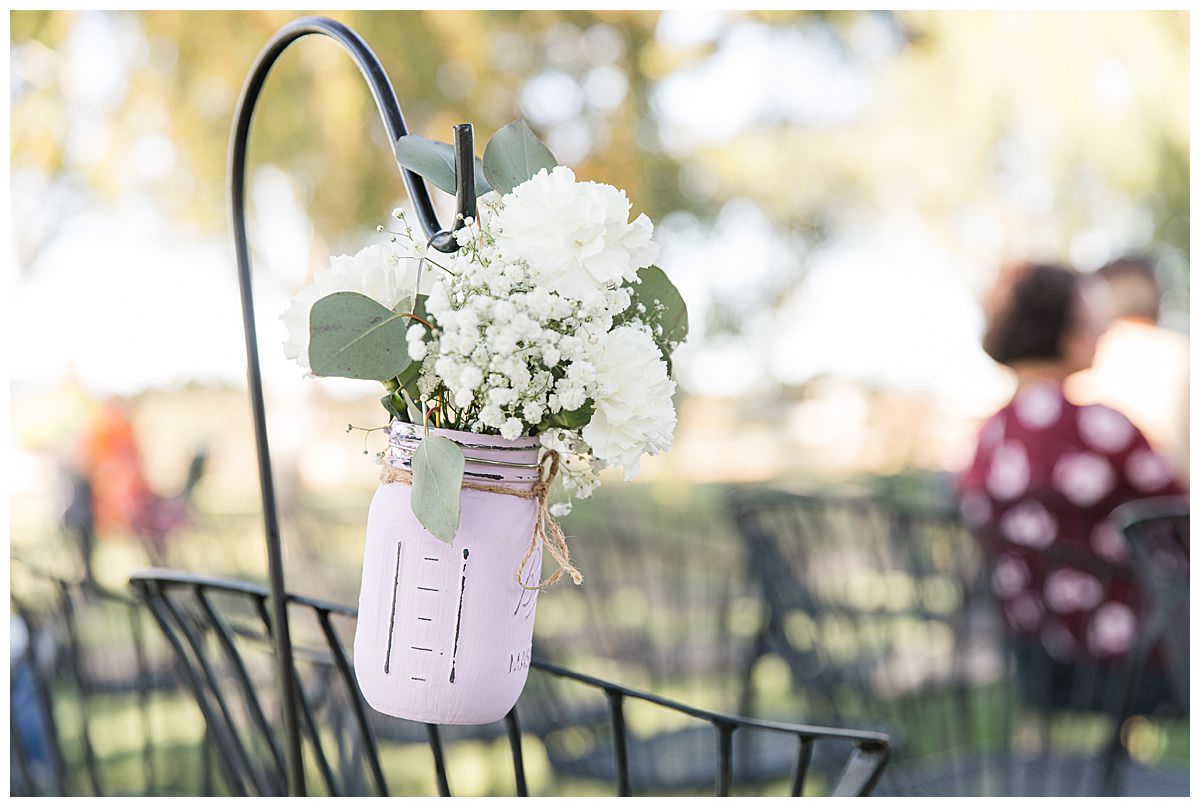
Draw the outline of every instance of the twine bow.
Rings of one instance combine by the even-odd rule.
[[[488,483],[478,483],[464,479],[461,488],[513,496],[524,499],[533,499],[537,501],[537,515],[531,541],[517,570],[517,583],[526,591],[539,591],[554,585],[566,572],[577,586],[583,582],[582,573],[572,564],[565,534],[549,512],[548,496],[551,485],[558,472],[560,462],[558,452],[550,450],[543,455],[538,464],[539,478],[528,490]],[[548,579],[538,585],[528,586],[523,579],[524,569],[539,545],[543,545],[559,566]],[[384,464],[381,474],[381,482],[412,484],[412,471]]]

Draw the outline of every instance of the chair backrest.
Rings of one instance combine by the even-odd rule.
[[[129,595],[111,591],[89,581],[61,576],[14,557],[10,563],[13,640],[10,669],[10,752],[13,792],[31,795],[150,795],[197,786],[178,777],[178,760],[162,759],[166,752],[154,729],[165,705],[175,694],[174,657],[165,651],[143,607]],[[124,753],[106,753],[96,735],[112,736],[113,731],[121,733]]]
[[[1165,669],[1175,700],[1186,715],[1190,701],[1190,610],[1190,502],[1186,496],[1149,499],[1129,503],[1115,511],[1112,518],[1127,539],[1140,585],[1149,597],[1150,618],[1141,638],[1138,663],[1147,665],[1160,644]],[[1138,668],[1134,674],[1140,676],[1144,671]]]
[[[696,704],[724,710],[736,709],[738,692],[735,683],[752,637],[731,628],[743,611],[757,607],[757,598],[745,574],[735,531],[722,507],[703,501],[674,501],[660,489],[597,493],[596,500],[576,503],[574,512],[561,522],[570,539],[572,557],[586,576],[584,586],[558,585],[539,609],[535,651],[541,658],[569,666],[601,671],[605,678],[656,691],[670,690]]]
[[[955,522],[942,514],[905,512],[877,500],[824,498],[758,489],[733,490],[729,502],[744,541],[748,565],[759,582],[767,612],[759,654],[776,653],[788,664],[803,714],[814,719],[885,719],[892,707],[918,701],[922,691],[989,674],[996,661],[992,648],[972,646],[988,616],[974,602],[983,562],[976,548]],[[940,724],[950,733],[962,726],[948,708]]]
[[[1153,607],[1155,585],[1168,583],[1144,566],[1155,553],[1177,559],[1182,555],[1184,582],[1187,575],[1186,509],[1182,516],[1182,542],[1178,539],[1179,507],[1170,507],[1159,517],[1142,503],[1129,503],[1125,541],[1120,534],[1120,508],[1094,529],[1086,546],[1055,536],[1047,545],[1034,547],[1012,540],[1003,525],[1014,509],[997,524],[990,522],[974,528],[975,535],[987,549],[990,584],[998,609],[1007,613],[1005,637],[1013,660],[1018,704],[1037,724],[1038,736],[1034,752],[1059,763],[1059,768],[1047,776],[1047,787],[1056,787],[1055,793],[1120,794],[1130,764],[1122,732],[1128,717],[1172,708],[1167,668],[1155,663],[1156,648],[1165,631],[1162,609]],[[1056,494],[1026,493],[1024,500],[1033,504],[1032,512],[1060,514],[1061,500]],[[1052,740],[1054,722],[1092,720],[1091,728]],[[1164,603],[1178,597],[1177,586],[1156,599]],[[1020,586],[1010,586],[1005,578],[1023,578]],[[1021,532],[1014,519],[1007,531]]]
[[[261,587],[170,572],[137,574],[130,580],[181,663],[185,678],[214,740],[216,764],[231,795],[281,795],[286,793],[283,755],[275,712],[274,670],[270,641],[271,624],[266,590]],[[360,697],[346,697],[355,685],[341,638],[354,611],[296,597],[290,602],[297,650],[294,662],[299,681],[299,714],[314,777],[309,790],[333,795],[388,794],[375,752],[370,751],[376,737]],[[324,741],[321,730],[332,729],[331,741]],[[323,725],[315,722],[318,715],[327,719]],[[355,742],[367,746],[365,755]]]
[[[513,711],[492,727],[444,727],[414,724],[372,712],[360,696],[346,649],[355,618],[354,608],[291,594],[288,601],[296,651],[299,703],[309,793],[338,794],[436,793],[450,795],[456,737],[471,738],[475,764],[481,737],[505,746],[513,793],[527,796],[531,789],[524,759],[530,741],[548,750],[556,782],[602,778],[619,794],[640,788],[654,749],[641,744],[642,728],[684,722],[709,725],[709,740],[689,753],[709,758],[712,787],[719,793],[730,793],[746,761],[738,761],[734,732],[790,735],[793,741],[792,786],[798,796],[804,788],[812,758],[841,754],[838,775],[821,783],[820,789],[847,795],[869,793],[887,762],[889,741],[885,734],[766,722],[706,711],[533,659],[528,691]],[[269,637],[270,621],[266,588],[251,584],[158,570],[136,574],[131,581],[177,654],[213,738],[226,789],[233,794],[277,794],[285,791]],[[546,709],[529,700],[553,691],[557,723],[543,716],[541,729],[532,732],[523,717]],[[602,741],[610,751],[595,760],[583,751]],[[601,704],[601,709],[577,708],[589,702]],[[428,754],[413,754],[424,743]]]
[[[955,785],[957,792],[978,792],[1019,749],[1044,754],[1049,748],[1051,717],[1062,710],[1110,717],[1105,747],[1091,751],[1104,761],[1083,781],[1080,766],[1064,762],[1064,770],[1047,776],[1066,791],[1115,788],[1117,705],[1130,691],[1130,680],[1122,664],[1066,655],[1071,638],[1054,609],[1040,606],[1022,614],[1028,621],[1024,637],[1005,630],[998,601],[992,586],[1010,583],[999,566],[1012,548],[998,532],[969,533],[952,513],[910,513],[880,501],[815,498],[773,491],[738,491],[730,499],[769,610],[763,645],[787,660],[807,719],[845,721],[866,720],[861,725],[887,729],[895,739],[895,759],[881,788],[889,788],[917,769],[916,759],[930,754],[954,760],[987,752],[996,757],[996,765],[979,765]],[[1043,549],[1044,563],[1029,582],[1041,592],[1049,577],[1065,570],[1064,580],[1074,581],[1086,573],[1105,591],[1119,570],[1069,546]],[[1102,602],[1075,603],[1071,617],[1089,621]],[[1033,726],[1017,719],[1023,706]]]

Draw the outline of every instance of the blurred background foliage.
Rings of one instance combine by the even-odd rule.
[[[1087,229],[1114,230],[1114,212],[1140,218],[1127,240],[1156,241],[1187,256],[1188,181],[1187,26],[1182,12],[1141,13],[747,12],[741,14],[629,12],[357,12],[333,14],[362,32],[387,64],[412,131],[445,140],[454,122],[472,121],[481,140],[521,113],[542,132],[561,160],[585,176],[619,185],[656,221],[683,210],[710,222],[733,199],[751,200],[778,229],[820,239],[872,215],[912,210],[950,245],[979,256],[978,218],[989,217],[1006,232],[1029,231],[1029,247],[1062,250]],[[222,232],[225,155],[232,108],[249,63],[272,32],[296,12],[159,12],[97,16],[79,12],[18,12],[13,15],[13,170],[41,174],[45,184],[34,189],[43,226],[17,228],[20,264],[26,272],[72,211],[146,195],[175,221],[200,233]],[[364,84],[335,44],[325,41],[299,48],[274,71],[257,118],[252,160],[286,168],[318,233],[328,240],[364,230],[397,196],[396,177],[380,168],[390,157]]]

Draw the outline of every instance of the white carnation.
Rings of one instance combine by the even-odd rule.
[[[676,419],[672,398],[676,385],[668,376],[667,369],[653,340],[645,331],[624,325],[612,331],[592,359],[598,386],[595,396],[595,413],[581,434],[597,458],[609,465],[624,467],[626,479],[632,479],[639,469],[642,454],[656,454],[669,449]]]
[[[626,280],[634,280],[638,269],[649,265],[657,258],[658,248],[651,239],[654,227],[644,214],[629,223],[630,203],[624,192],[610,185],[592,182],[577,182],[570,168],[559,166],[548,172],[544,169],[505,196],[502,208],[492,222],[496,247],[507,260],[527,262],[535,274],[535,279],[549,290],[573,299],[582,299],[600,290],[612,288]]]

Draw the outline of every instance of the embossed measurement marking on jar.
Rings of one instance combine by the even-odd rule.
[[[455,683],[455,664],[462,627],[462,612],[468,550],[463,550],[461,555],[447,546],[444,553],[438,548],[410,546],[406,556],[402,541],[397,541],[387,652],[384,663],[384,673],[389,675],[393,667],[410,681]]]
[[[397,599],[399,584],[399,576],[402,546],[402,542],[397,540],[395,572],[393,584],[391,611],[389,622],[388,641],[387,651],[385,655],[384,670],[385,675],[390,673],[390,664],[394,632],[395,632],[395,613],[397,605]]]
[[[465,594],[467,560],[469,556],[469,550],[464,548],[458,604],[456,618],[454,639],[451,662],[451,667],[449,677],[449,683],[454,683],[455,679],[455,664],[457,655],[461,625],[463,598]]]

